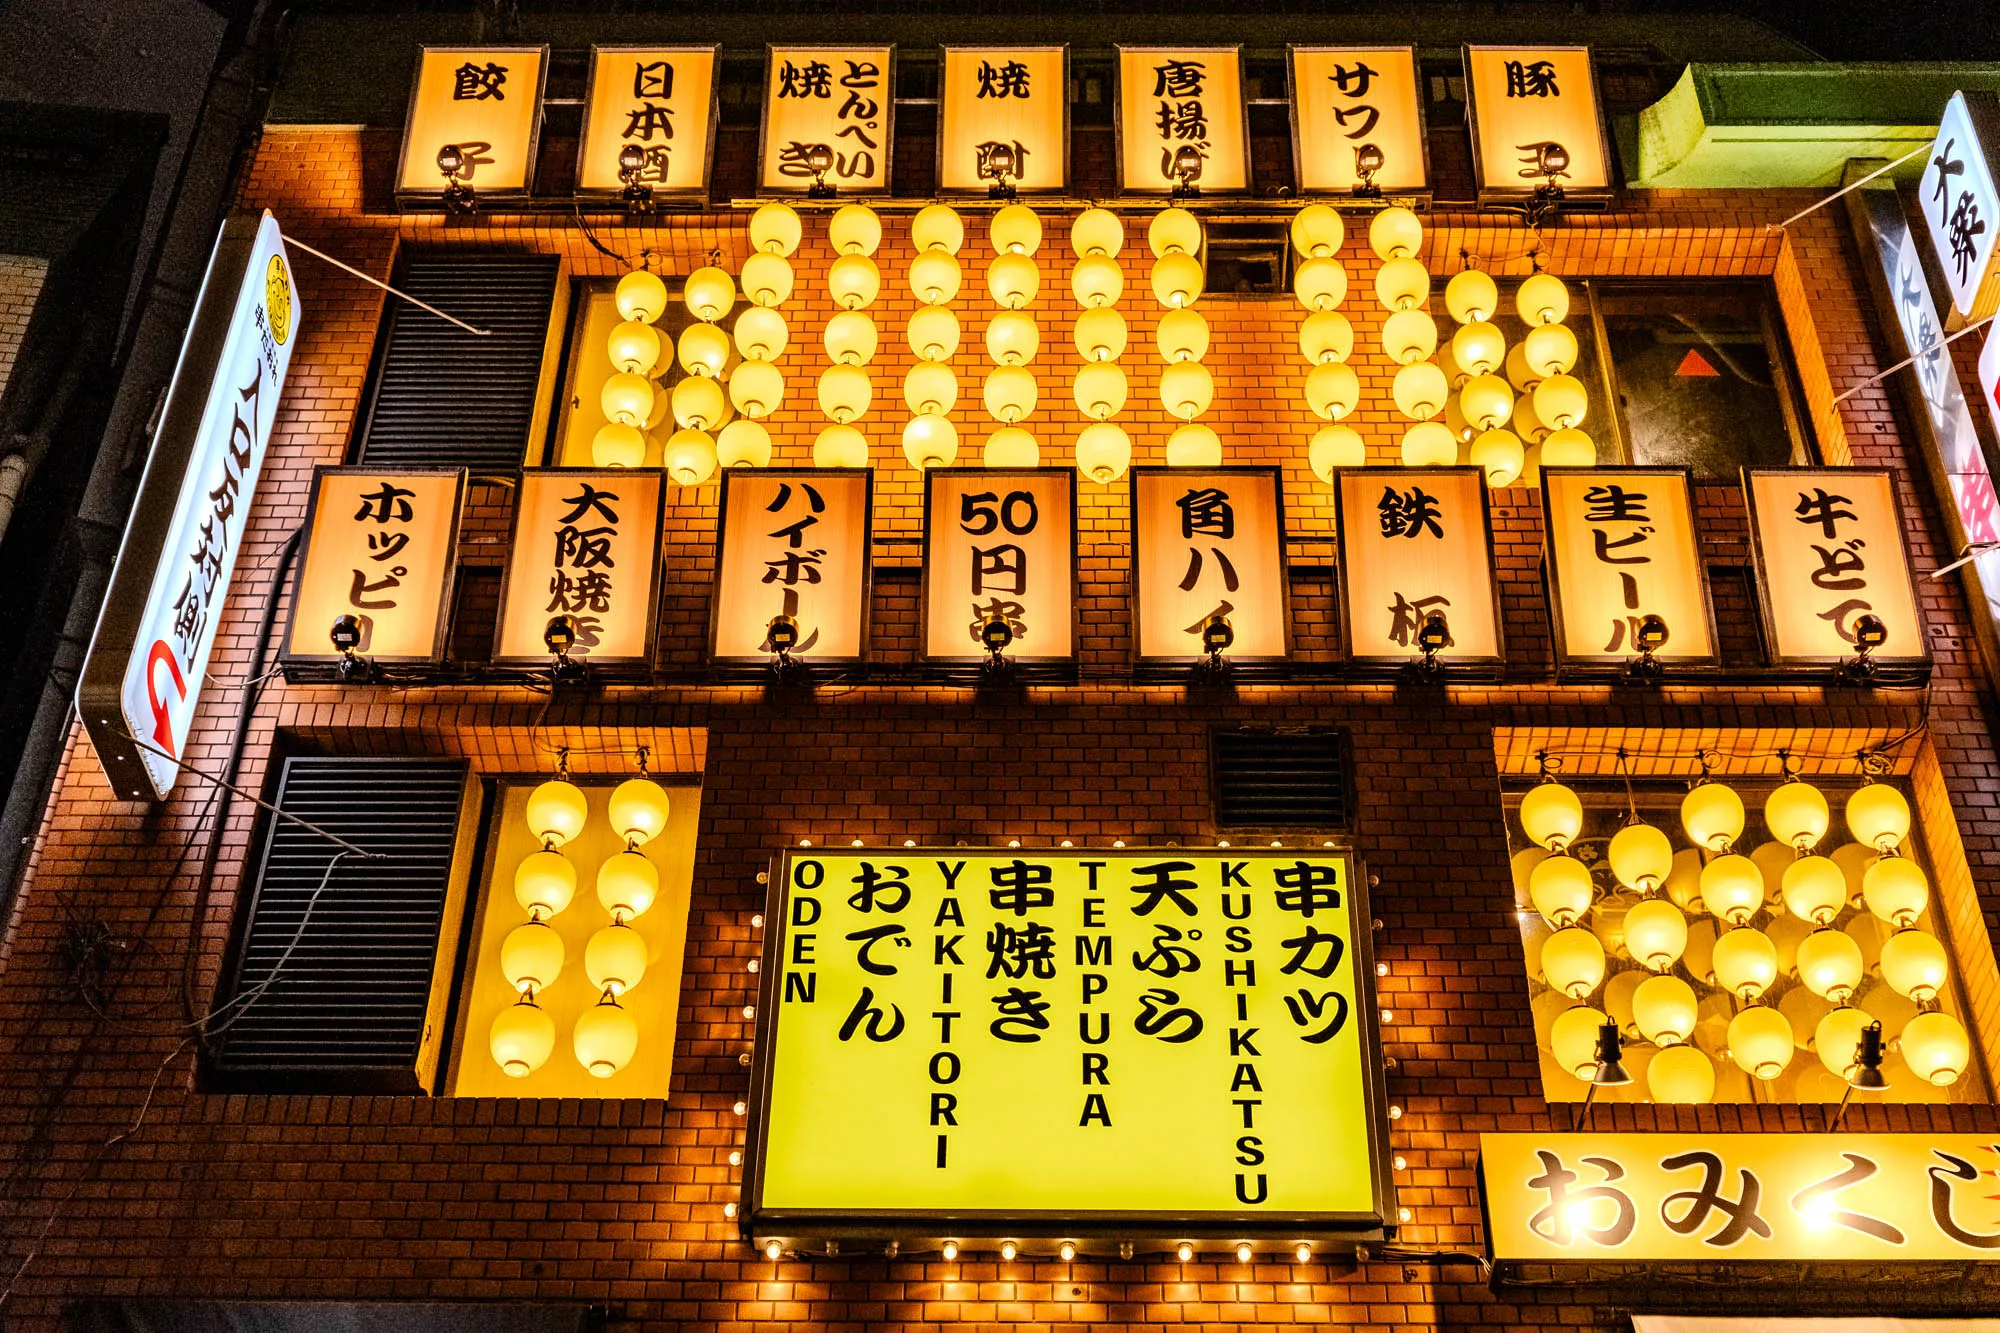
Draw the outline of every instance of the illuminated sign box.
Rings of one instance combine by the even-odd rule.
[[[1261,1237],[1284,1247],[1305,1239],[1379,1237],[1393,1216],[1364,880],[1346,851],[1137,849],[1074,851],[840,849],[787,851],[774,865],[766,934],[744,1229],[757,1243],[807,1236],[1079,1236]]]
[[[1647,617],[1657,617],[1667,636],[1652,655],[1660,662],[1683,666],[1714,666],[1718,660],[1706,574],[1696,541],[1690,470],[1669,468],[1550,468],[1541,470],[1545,521],[1545,567],[1558,665],[1566,670],[1617,669],[1638,660]]]
[[[715,79],[719,47],[651,47],[593,46],[583,128],[579,150],[577,192],[585,196],[618,197],[629,187],[621,166],[621,156],[629,147],[637,161],[629,184],[652,191],[652,198],[704,198],[709,186],[718,110]]]
[[[409,104],[396,187],[399,201],[407,207],[444,207],[443,195],[453,176],[482,200],[522,197],[532,188],[549,48],[539,47],[424,48]],[[448,174],[439,155],[449,146],[457,151],[455,172]]]
[[[1494,580],[1486,481],[1477,467],[1337,469],[1334,481],[1343,642],[1348,661],[1358,667],[1393,672],[1421,660],[1420,632],[1433,614],[1445,617],[1448,641],[1438,656],[1448,669],[1497,673],[1503,662],[1499,607]]]
[[[767,69],[760,149],[760,192],[767,194],[804,193],[816,184],[812,160],[816,149],[825,148],[824,183],[844,195],[885,195],[889,189],[894,121],[894,46],[772,46],[767,48]]]
[[[1289,605],[1280,474],[1278,468],[1228,468],[1136,467],[1130,473],[1133,539],[1133,631],[1140,664],[1185,664],[1204,657],[1203,633],[1212,620],[1226,620],[1232,639],[1225,651],[1226,660],[1235,664],[1280,663],[1289,656]]]
[[[1189,183],[1204,193],[1241,193],[1249,188],[1250,151],[1240,47],[1186,48],[1118,46],[1117,50],[1117,94],[1115,128],[1121,190],[1134,194],[1168,195],[1181,180],[1175,164],[1183,149],[1192,147],[1199,156],[1199,174]]]
[[[710,657],[718,663],[765,668],[774,658],[769,632],[775,617],[789,616],[798,631],[792,655],[806,662],[851,663],[866,658],[870,575],[869,542],[873,469],[732,468],[723,470],[715,582],[711,600]]]
[[[937,666],[977,667],[989,659],[982,635],[993,621],[1004,622],[1012,636],[1003,650],[1008,661],[1037,668],[1068,668],[1074,664],[1076,600],[1075,470],[1068,468],[1007,469],[944,466],[926,471],[922,639],[926,661]]]
[[[343,658],[330,639],[335,620],[351,616],[359,639],[352,651],[376,664],[437,663],[443,659],[447,638],[448,600],[466,473],[462,468],[394,471],[337,467],[316,469],[309,511],[310,527],[294,590],[292,616],[282,659],[288,664],[334,664]]]
[[[1341,47],[1292,45],[1287,68],[1292,119],[1295,174],[1302,194],[1350,194],[1365,183],[1391,196],[1421,196],[1429,192],[1427,141],[1416,52],[1412,47]],[[1361,152],[1372,148],[1380,157],[1380,166],[1363,178]]]
[[[1006,182],[1022,193],[1059,192],[1068,187],[1069,112],[1067,46],[1045,47],[944,47],[937,168],[939,189],[947,193],[984,193],[996,184],[995,170],[1007,165]],[[996,159],[996,148],[1007,150]]]
[[[504,573],[494,661],[498,665],[547,667],[553,658],[544,638],[551,619],[565,614],[573,618],[578,636],[568,655],[592,667],[643,675],[651,667],[661,580],[660,557],[663,475],[654,469],[531,468],[520,475],[509,559]]]
[[[1610,163],[1601,108],[1589,48],[1577,46],[1515,48],[1467,45],[1464,56],[1476,186],[1481,201],[1523,201],[1544,185],[1559,186],[1568,199],[1602,201],[1611,193]]]
[[[1956,92],[1946,104],[1917,195],[1951,299],[1953,317],[1950,327],[1991,315],[2000,307],[2000,186],[1993,152],[2000,149],[2000,96],[1988,91]]]

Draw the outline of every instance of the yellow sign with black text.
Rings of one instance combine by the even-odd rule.
[[[1188,1234],[1221,1234],[1264,1223],[1312,1234],[1376,1232],[1387,1211],[1379,1071],[1365,912],[1347,853],[1162,849],[1060,852],[858,849],[791,851],[780,862],[769,910],[749,1231],[810,1231],[812,1219],[1063,1219],[1065,1226],[1169,1216]]]

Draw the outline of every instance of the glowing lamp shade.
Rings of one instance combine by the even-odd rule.
[[[837,254],[872,256],[877,252],[882,236],[882,225],[879,216],[865,205],[849,204],[836,211],[829,223],[828,241]]]
[[[641,375],[627,372],[617,372],[608,377],[600,393],[600,407],[607,419],[615,423],[637,427],[646,423],[652,413],[655,401],[655,389],[652,381]]]
[[[1159,386],[1160,401],[1169,415],[1187,421],[1204,413],[1211,404],[1213,396],[1213,380],[1207,368],[1200,362],[1188,361],[1167,366],[1162,373]]]
[[[837,423],[846,424],[863,414],[872,403],[872,383],[868,375],[858,367],[835,365],[822,372],[817,385],[817,400],[823,412]]]
[[[601,993],[608,990],[614,995],[621,995],[639,984],[644,975],[648,959],[648,949],[643,937],[629,925],[615,922],[594,933],[586,945],[584,962],[585,972],[595,989]]]
[[[989,294],[996,303],[1007,309],[1019,309],[1031,304],[1039,290],[1040,272],[1033,259],[1025,255],[1007,254],[996,258],[988,267],[987,280]]]
[[[1039,329],[1033,317],[1022,312],[1009,310],[998,313],[987,324],[984,339],[989,357],[999,366],[1020,366],[1031,362],[1039,348]]]
[[[772,441],[768,430],[758,421],[740,417],[725,426],[716,437],[717,462],[724,467],[763,467],[769,464],[772,452]]]
[[[1867,868],[1862,875],[1862,901],[1875,917],[1900,927],[1913,924],[1926,907],[1929,894],[1928,881],[1922,869],[1910,858],[1899,856],[1882,856]]]
[[[565,948],[562,935],[546,922],[532,919],[509,932],[502,942],[500,957],[502,972],[518,992],[539,992],[557,979],[565,962]]]
[[[1460,409],[1469,423],[1481,430],[1496,429],[1507,421],[1511,413],[1514,396],[1509,385],[1500,377],[1488,374],[1477,374],[1468,379],[1459,392]]]
[[[1170,207],[1159,212],[1149,222],[1147,236],[1149,247],[1156,258],[1172,254],[1194,255],[1202,246],[1202,227],[1193,214],[1182,208]]]
[[[1449,393],[1449,387],[1444,373],[1434,362],[1420,361],[1397,370],[1392,385],[1392,396],[1398,408],[1405,416],[1418,421],[1427,420],[1438,413]]]
[[[837,424],[823,428],[815,437],[811,455],[814,466],[836,468],[859,468],[870,466],[867,438],[857,429],[847,424]]]
[[[653,904],[659,893],[660,879],[657,867],[640,851],[628,849],[607,857],[600,867],[596,879],[596,892],[599,902],[611,916],[628,920],[641,916]]]
[[[1518,479],[1525,464],[1525,451],[1520,439],[1509,430],[1502,428],[1484,431],[1472,441],[1468,461],[1483,469],[1488,486],[1494,488],[1504,487]]]
[[[1673,867],[1673,849],[1667,834],[1656,826],[1641,822],[1626,824],[1612,836],[1608,848],[1608,858],[1614,875],[1620,883],[1641,893],[1649,893],[1663,884]]]
[[[1170,308],[1179,309],[1193,305],[1200,298],[1203,282],[1202,264],[1190,255],[1174,252],[1156,260],[1152,268],[1150,284],[1157,301]]]
[[[1124,275],[1122,267],[1113,259],[1102,256],[1086,256],[1078,261],[1072,270],[1070,282],[1072,293],[1078,304],[1088,310],[1111,305],[1122,295],[1124,287]]]
[[[1575,1005],[1563,1011],[1551,1024],[1549,1045],[1551,1053],[1565,1070],[1580,1079],[1588,1080],[1597,1066],[1597,1042],[1601,1029],[1609,1017],[1601,1011],[1587,1005]]]
[[[1522,282],[1516,293],[1516,310],[1523,322],[1532,327],[1563,322],[1568,312],[1570,303],[1568,290],[1560,279],[1548,273],[1537,273]]]
[[[1127,398],[1127,382],[1124,372],[1114,363],[1088,363],[1077,371],[1073,381],[1073,398],[1080,412],[1092,421],[1101,422],[1124,408]]]
[[[769,415],[783,401],[784,377],[769,361],[744,360],[731,373],[728,385],[728,396],[731,403],[741,414],[754,419]]]
[[[1922,1003],[1934,1000],[1948,978],[1948,959],[1942,944],[1932,935],[1914,928],[1899,930],[1882,943],[1879,965],[1883,979],[1897,993]]]
[[[958,379],[949,366],[934,362],[919,362],[907,373],[904,382],[904,399],[911,412],[918,414],[946,414],[952,410],[958,398]]]
[[[1547,324],[1534,327],[1524,340],[1525,356],[1529,367],[1538,374],[1547,377],[1567,373],[1574,365],[1578,356],[1578,344],[1575,335],[1563,324]]]
[[[644,375],[650,373],[658,361],[662,348],[660,335],[652,325],[640,320],[626,320],[615,326],[607,339],[607,349],[610,361],[617,370]]]
[[[1366,460],[1366,448],[1364,439],[1356,430],[1343,425],[1332,425],[1321,428],[1311,439],[1308,451],[1309,463],[1313,471],[1321,480],[1331,484],[1333,470],[1365,466]]]
[[[993,215],[990,224],[989,237],[995,254],[1033,255],[1038,248],[1042,237],[1042,222],[1034,210],[1027,205],[1016,203],[1005,206]]]
[[[1904,1025],[1899,1041],[1899,1047],[1905,1061],[1918,1077],[1935,1086],[1948,1086],[1956,1082],[1968,1066],[1970,1059],[1969,1039],[1963,1025],[1953,1016],[1939,1009],[1918,1014]]]
[[[1829,828],[1830,816],[1826,798],[1818,789],[1805,782],[1794,779],[1783,783],[1772,791],[1765,804],[1764,811],[1766,825],[1773,837],[1790,846],[1808,848],[1818,844]]]
[[[514,891],[516,899],[525,912],[552,918],[565,909],[573,899],[577,885],[577,874],[573,865],[558,852],[543,849],[526,856],[514,872]]]
[[[798,214],[788,205],[774,202],[763,205],[754,212],[749,222],[749,234],[752,245],[759,253],[783,257],[794,253],[802,237],[802,225]]]
[[[1509,349],[1505,361],[1505,375],[1511,385],[1520,393],[1530,393],[1539,384],[1542,377],[1534,372],[1526,363],[1525,343],[1516,343]]]
[[[1308,404],[1318,417],[1338,422],[1352,412],[1360,396],[1359,378],[1350,366],[1335,361],[1314,366],[1307,377],[1306,394]]]
[[[788,299],[794,289],[795,277],[792,266],[788,260],[776,254],[757,254],[746,259],[741,274],[743,292],[753,304],[761,308],[776,307]]]
[[[1294,290],[1300,302],[1310,311],[1330,312],[1343,301],[1348,289],[1348,276],[1337,258],[1310,258],[1297,266],[1294,277]]]
[[[1308,362],[1316,365],[1330,362],[1343,363],[1351,356],[1354,336],[1351,324],[1345,317],[1334,311],[1320,311],[1309,315],[1301,322],[1298,339],[1300,350]]]
[[[688,374],[711,378],[718,378],[726,364],[731,350],[730,336],[714,324],[694,323],[684,330],[680,337],[677,352],[680,365]]]
[[[982,449],[982,465],[991,468],[1030,468],[1039,466],[1039,446],[1031,433],[1019,427],[1004,427],[988,435]]]
[[[1546,781],[1537,784],[1524,795],[1519,812],[1523,830],[1533,842],[1556,851],[1568,846],[1580,833],[1583,821],[1583,807],[1576,791],[1558,782]]]
[[[1319,257],[1331,255],[1338,251],[1344,240],[1344,224],[1338,212],[1326,204],[1309,204],[1294,215],[1290,227],[1291,242],[1300,254],[1310,257]]]
[[[1777,947],[1765,933],[1746,927],[1738,927],[1724,933],[1715,940],[1711,956],[1711,966],[1717,984],[1742,1000],[1751,1001],[1762,995],[1776,980],[1778,969]]]
[[[1864,1030],[1875,1021],[1872,1015],[1851,1006],[1841,1006],[1830,1010],[1816,1024],[1812,1042],[1814,1050],[1822,1065],[1831,1073],[1844,1080],[1850,1080],[1858,1066],[1858,1049]]]
[[[665,829],[672,803],[666,790],[650,778],[639,777],[626,780],[613,790],[607,805],[607,816],[614,832],[630,844],[643,845],[651,841]]]
[[[606,468],[635,468],[643,464],[646,447],[645,437],[636,426],[610,421],[594,433],[591,447],[592,461],[595,466]]]
[[[734,281],[726,271],[717,266],[704,266],[690,273],[684,284],[683,299],[687,308],[699,321],[712,322],[726,315],[735,302],[736,292]]]
[[[633,1017],[612,998],[608,997],[584,1011],[578,1020],[573,1033],[573,1048],[577,1059],[593,1077],[606,1078],[613,1076],[626,1066],[637,1052],[639,1037],[638,1026]]]
[[[906,460],[919,470],[950,465],[956,458],[958,443],[958,431],[948,418],[940,414],[925,412],[913,417],[904,427],[901,436],[901,444]]]
[[[1458,460],[1458,443],[1448,427],[1436,421],[1423,421],[1407,430],[1399,443],[1399,457],[1404,466],[1415,467],[1453,466]]]
[[[1383,209],[1372,219],[1369,229],[1369,245],[1377,257],[1385,261],[1414,256],[1423,243],[1423,225],[1416,215],[1407,208],[1396,206]]]
[[[1034,409],[1038,400],[1038,385],[1032,373],[1020,367],[1000,367],[986,374],[982,392],[982,400],[989,414],[1003,423],[1014,424],[1028,416]]]
[[[665,311],[668,297],[664,282],[657,275],[645,270],[633,270],[621,278],[615,290],[614,300],[623,320],[656,323]]]
[[[518,1002],[505,1008],[495,1019],[489,1034],[489,1050],[493,1058],[508,1077],[525,1078],[544,1065],[553,1051],[557,1034],[553,1020],[525,993]]]
[[[1535,409],[1538,417],[1556,428],[1567,428],[1579,425],[1586,417],[1588,406],[1588,396],[1583,384],[1572,376],[1557,374],[1543,379],[1533,391]]]
[[[1429,293],[1430,275],[1420,262],[1414,259],[1393,259],[1384,263],[1377,273],[1374,286],[1378,299],[1385,308],[1392,311],[1409,311],[1417,308],[1427,300]]]
[[[1908,835],[1911,825],[1911,812],[1907,801],[1899,790],[1884,783],[1868,783],[1851,794],[1845,805],[1845,818],[1849,831],[1858,842],[1886,852],[1899,846]]]
[[[949,303],[958,293],[962,283],[962,270],[959,260],[951,253],[940,249],[921,253],[914,258],[909,269],[908,280],[911,291],[922,304],[934,306]]]
[[[1692,1034],[1698,1017],[1698,1000],[1692,987],[1678,977],[1661,975],[1648,978],[1641,982],[1632,997],[1633,1019],[1646,1039],[1663,1048],[1685,1043]]]
[[[1092,256],[1114,257],[1121,251],[1124,240],[1124,225],[1116,214],[1101,208],[1090,208],[1077,215],[1071,226],[1070,239],[1073,252],[1080,258]]]
[[[1745,811],[1740,797],[1730,788],[1720,782],[1704,782],[1691,789],[1683,799],[1681,806],[1682,823],[1687,835],[1698,847],[1719,851],[1731,846],[1741,835],[1745,818]]]
[[[1848,895],[1845,874],[1837,863],[1824,856],[1811,855],[1796,858],[1782,872],[1780,891],[1785,907],[1794,917],[1821,926],[1828,925],[1846,904]]]
[[[1716,857],[1703,867],[1701,874],[1701,892],[1708,910],[1718,918],[1733,925],[1741,925],[1760,910],[1765,899],[1766,888],[1762,870],[1752,858],[1732,853]]]
[[[1530,900],[1538,912],[1552,924],[1562,928],[1574,925],[1588,912],[1594,897],[1594,886],[1589,870],[1581,861],[1564,853],[1545,857],[1529,873],[1528,885]]]
[[[1498,305],[1499,296],[1497,285],[1488,273],[1475,269],[1465,269],[1452,277],[1446,285],[1445,296],[1447,310],[1451,317],[1462,324],[1476,324],[1491,320]]]
[[[880,293],[880,272],[874,260],[862,254],[845,254],[835,259],[828,269],[828,289],[835,305],[846,310],[860,309],[872,304]]]
[[[1796,954],[1796,969],[1801,980],[1809,990],[1838,1004],[1844,1002],[1860,984],[1865,964],[1860,948],[1851,937],[1838,930],[1823,928],[1811,933],[1798,943]]]
[[[1090,480],[1099,484],[1108,484],[1124,474],[1130,462],[1131,450],[1130,438],[1122,428],[1107,422],[1099,421],[1085,428],[1078,436],[1076,448],[1077,467]]]
[[[1790,1023],[1779,1010],[1767,1006],[1754,1005],[1740,1011],[1731,1021],[1727,1030],[1729,1057],[1743,1070],[1761,1081],[1774,1080],[1782,1074],[1792,1059],[1795,1049],[1795,1036]]]
[[[683,486],[699,485],[713,475],[718,461],[714,438],[704,430],[688,428],[674,431],[663,449],[663,465],[673,483]]]
[[[1624,940],[1626,951],[1643,966],[1654,972],[1665,972],[1684,954],[1688,936],[1687,921],[1680,909],[1666,898],[1646,898],[1635,904],[1627,911],[1624,922]]]
[[[1434,321],[1426,311],[1419,309],[1397,311],[1384,322],[1382,333],[1383,350],[1390,359],[1400,365],[1406,365],[1428,358],[1437,348],[1437,329]]]
[[[1550,428],[1534,413],[1532,395],[1518,395],[1515,400],[1510,426],[1525,441],[1531,444],[1540,444],[1550,432]]]
[[[928,362],[943,362],[951,357],[959,345],[961,334],[959,321],[951,310],[938,306],[921,309],[912,315],[908,323],[906,337],[912,352],[920,360]]]
[[[1187,423],[1177,428],[1169,437],[1165,452],[1166,464],[1175,467],[1218,467],[1222,461],[1222,441],[1214,430],[1199,423]]]
[[[525,818],[531,832],[548,847],[560,847],[576,837],[584,827],[588,813],[588,804],[583,792],[572,783],[559,778],[542,783],[531,793],[525,808]]]
[[[956,210],[946,205],[933,204],[919,211],[911,221],[911,243],[919,253],[941,253],[955,256],[962,246],[965,232],[963,220]]]
[[[677,382],[671,394],[671,410],[676,424],[683,429],[708,430],[718,426],[724,418],[727,410],[724,389],[711,379],[689,375]]]
[[[1495,325],[1483,322],[1463,324],[1453,336],[1450,344],[1452,359],[1470,376],[1489,376],[1503,363],[1506,352],[1505,337]]]
[[[1549,431],[1541,440],[1541,462],[1544,467],[1588,467],[1596,465],[1597,453],[1594,441],[1582,430],[1571,427]]]
[[[1659,1051],[1647,1065],[1646,1075],[1648,1091],[1653,1101],[1664,1104],[1691,1105],[1707,1104],[1713,1097],[1716,1079],[1715,1067],[1707,1054],[1690,1045],[1680,1044]]]
[[[1192,309],[1177,309],[1163,313],[1155,326],[1155,345],[1162,359],[1170,363],[1200,361],[1209,348],[1210,332],[1207,320],[1199,311]]]
[[[1100,308],[1086,311],[1079,315],[1073,324],[1073,342],[1078,352],[1086,361],[1099,362],[1113,360],[1122,354],[1127,346],[1128,330],[1123,316],[1114,308]]]

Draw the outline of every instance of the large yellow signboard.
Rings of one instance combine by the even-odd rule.
[[[776,865],[767,929],[758,1097],[745,1229],[761,1241],[841,1227],[892,1235],[926,1220],[960,1230],[986,1220],[1089,1235],[1092,1227],[1154,1219],[1194,1237],[1278,1229],[1303,1236],[1379,1231],[1387,1208],[1379,1075],[1365,909],[1347,853],[1161,849],[1042,852],[951,849],[793,850]]]

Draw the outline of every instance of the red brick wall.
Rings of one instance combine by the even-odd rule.
[[[721,1207],[735,1197],[748,1004],[765,857],[791,841],[1211,840],[1205,736],[1214,722],[1338,723],[1352,728],[1360,793],[1356,844],[1374,872],[1392,1102],[1408,1246],[1478,1248],[1477,1133],[1569,1124],[1541,1099],[1496,785],[1540,745],[1622,738],[1659,749],[1700,734],[1752,749],[1806,736],[1824,749],[1930,724],[1917,775],[1926,824],[1954,817],[1968,870],[1956,880],[1961,936],[1996,927],[1995,757],[1957,585],[1921,584],[1938,660],[1930,695],[1829,693],[1812,684],[1672,685],[1641,701],[1553,680],[1539,570],[1539,501],[1511,492],[1494,505],[1511,668],[1505,684],[1452,686],[1443,705],[1364,683],[1248,686],[1226,707],[1192,706],[1178,685],[1130,685],[1124,487],[1082,486],[1082,682],[1000,706],[942,686],[838,685],[801,705],[698,681],[717,493],[713,481],[670,503],[661,685],[555,707],[520,689],[342,690],[271,683],[256,714],[242,781],[257,790],[280,743],[336,751],[468,754],[484,772],[537,771],[556,742],[587,751],[653,744],[657,766],[706,773],[674,1092],[667,1104],[212,1095],[193,1089],[184,1024],[214,988],[256,822],[238,802],[201,919],[194,883],[211,795],[194,781],[158,810],[113,800],[86,746],[72,743],[9,935],[0,999],[0,1152],[6,1270],[36,1251],[5,1312],[22,1328],[49,1327],[66,1300],[91,1296],[537,1299],[598,1302],[651,1327],[772,1324],[892,1328],[1005,1323],[1605,1326],[1614,1316],[1590,1290],[1493,1295],[1471,1267],[1395,1262],[998,1263],[993,1256],[768,1262],[746,1249]],[[1764,230],[1804,195],[1658,193],[1549,232],[1543,262],[1564,277],[1753,275],[1773,278],[1825,457],[1898,470],[1916,567],[1938,564],[1937,517],[1886,396],[1869,388],[1832,413],[1830,397],[1876,367],[1862,273],[1831,209],[1778,234]],[[189,761],[220,769],[277,548],[302,519],[311,468],[344,460],[382,301],[375,288],[300,257],[305,324]],[[1330,496],[1304,466],[1311,429],[1291,303],[1209,299],[1217,426],[1233,462],[1282,465],[1294,540],[1301,657],[1333,657]],[[618,272],[574,227],[495,216],[465,227],[371,211],[394,154],[392,135],[272,131],[255,157],[241,203],[273,209],[298,237],[386,278],[399,242],[504,245],[562,252],[575,275]],[[908,223],[888,220],[875,410],[865,419],[877,469],[877,537],[916,536],[921,493],[899,450]],[[801,251],[775,463],[808,461],[827,253],[812,239]],[[1134,462],[1159,462],[1166,437],[1140,228],[1126,250]],[[1347,245],[1364,405],[1353,419],[1385,462],[1399,437],[1362,238]],[[1616,1108],[1597,1118],[1605,1129],[1821,1129],[1823,1107]],[[747,249],[738,214],[601,231],[615,249],[651,248],[682,273],[718,247],[733,268]],[[978,458],[984,236],[968,239],[959,421],[964,459]],[[1432,254],[1471,250],[1507,276],[1526,273],[1525,232],[1468,212],[1431,217]],[[1069,366],[1066,222],[1048,219],[1041,367]],[[914,660],[917,586],[892,574],[876,579],[875,639],[889,662]],[[2000,1131],[1992,1109],[1861,1106],[1846,1127]],[[1740,499],[1730,486],[1700,488],[1702,540],[1712,560],[1748,562]],[[1064,461],[1079,425],[1063,378],[1049,372],[1033,425],[1048,461]],[[1741,589],[1717,589],[1725,641],[1746,662],[1755,644]],[[102,974],[74,969],[74,942],[102,930],[112,942]],[[1974,1009],[1996,1035],[1991,960],[1972,981]],[[910,547],[889,546],[881,567],[913,570]]]

